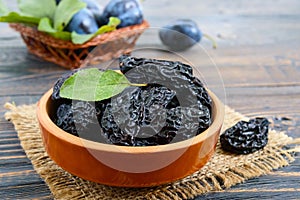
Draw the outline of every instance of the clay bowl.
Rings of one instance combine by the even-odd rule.
[[[224,108],[222,104],[212,92],[209,92],[213,102],[213,107],[212,111],[213,117],[213,121],[210,127],[202,133],[190,139],[165,145],[142,147],[128,147],[99,143],[77,137],[70,134],[64,131],[55,125],[49,117],[49,113],[53,107],[51,97],[52,89],[43,95],[38,104],[37,116],[41,130],[44,146],[50,158],[66,171],[81,178],[106,185],[128,187],[145,187],[159,185],[177,180],[187,176],[198,170],[206,164],[214,153],[223,121],[224,113]]]

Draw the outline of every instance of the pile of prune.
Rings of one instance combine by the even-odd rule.
[[[119,66],[121,71],[131,83],[147,83],[147,86],[132,86],[128,87],[121,93],[111,98],[96,102],[73,101],[68,99],[61,98],[59,94],[59,90],[63,82],[75,72],[71,72],[58,80],[54,87],[52,98],[56,112],[53,113],[52,120],[62,129],[74,135],[104,143],[127,146],[141,146],[162,145],[189,139],[199,134],[208,128],[212,122],[211,115],[211,111],[212,101],[206,90],[200,80],[193,76],[193,71],[191,66],[179,62],[123,56],[119,58]],[[93,136],[88,136],[89,132],[93,132]]]
[[[247,154],[252,153],[265,147],[268,142],[268,133],[269,121],[265,118],[261,118],[257,118],[251,119],[247,122],[248,121],[240,121],[236,124],[228,129],[220,136],[220,140],[221,146],[224,150],[235,153],[240,154]]]

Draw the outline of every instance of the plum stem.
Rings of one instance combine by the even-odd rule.
[[[136,87],[143,86],[147,86],[147,84],[143,84],[135,83],[130,83],[131,86],[138,86]]]
[[[203,36],[204,37],[211,41],[213,45],[213,48],[216,49],[217,48],[217,44],[215,40],[209,35],[204,33]]]

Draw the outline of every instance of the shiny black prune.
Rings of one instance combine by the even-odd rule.
[[[83,101],[74,101],[71,103],[63,103],[59,105],[56,111],[56,115],[54,118],[54,123],[59,127],[65,131],[79,137],[95,141],[103,142],[107,141],[104,138],[97,119],[97,115],[99,115],[99,110],[96,106],[91,103]]]
[[[139,58],[134,57],[126,55],[124,55],[119,58],[119,63],[121,72],[125,74],[125,75],[131,82],[140,83],[144,82],[149,83],[160,83],[168,78],[168,81],[173,78],[178,81],[178,78],[183,79],[185,76],[188,80],[193,77],[193,72],[192,67],[183,63],[176,61],[170,61],[153,59]]]
[[[210,108],[211,103],[211,99],[208,94],[200,80],[193,76],[193,72],[192,67],[183,63],[176,61],[171,61],[151,59],[141,58],[137,58],[125,55],[119,58],[120,65],[120,69],[131,82],[136,83],[150,83],[159,84],[164,86],[175,91],[179,99],[181,106],[185,106],[194,105],[197,98],[200,102],[200,104],[204,104]]]
[[[179,106],[175,108],[169,110],[172,114],[169,115],[169,118],[167,118],[167,123],[168,127],[166,128],[174,128],[176,134],[174,138],[172,139],[171,143],[189,139],[201,133],[207,129],[211,123],[211,115],[210,110],[208,107],[204,106],[195,105],[193,106],[185,107]]]
[[[249,122],[244,121],[240,121],[236,124],[230,128],[226,130],[220,137],[220,142],[223,149],[230,152],[241,154],[247,154],[252,153],[265,147],[268,141],[268,131],[269,121],[265,118],[255,118],[249,120]]]
[[[105,143],[127,146],[145,146],[162,145],[189,139],[199,134],[208,128],[211,123],[211,111],[212,101],[201,81],[193,76],[193,71],[191,66],[178,62],[122,56],[120,59],[120,68],[130,82],[139,83],[147,83],[147,86],[139,87],[128,87],[121,93],[109,99],[98,102],[95,102],[95,109],[90,109],[91,103],[87,102],[81,102],[80,107],[77,101],[69,101],[61,103],[61,98],[59,92],[54,91],[53,98],[55,102],[59,102],[57,111],[56,124],[64,130],[73,134],[82,137],[79,133],[91,133],[91,131],[86,129],[89,126],[95,128],[96,126],[99,130],[93,132],[101,133],[101,139],[96,140]],[[66,76],[57,81],[55,89],[59,90],[62,84],[69,75]],[[74,113],[77,113],[81,120],[73,117]],[[96,141],[92,136],[90,139]],[[72,110],[73,107],[79,109]],[[90,122],[88,117],[92,117]],[[71,102],[73,105],[71,109]]]
[[[133,87],[127,88],[124,92],[117,96],[112,98],[110,102],[106,104],[106,107],[99,120],[103,130],[112,143],[122,145],[131,145],[135,146],[141,144],[141,142],[150,144],[155,145],[166,142],[157,139],[157,137],[153,138],[153,136],[160,132],[165,126],[168,109],[177,105],[176,101],[175,92],[165,87],[158,85],[151,85],[151,84],[146,87]],[[167,138],[169,133],[165,133],[164,138]]]
[[[148,83],[147,87],[134,87],[126,89],[123,93],[113,98],[107,105],[105,110],[99,119],[99,121],[104,132],[109,139],[111,143],[119,145],[141,146],[156,145],[161,145],[179,141],[191,138],[207,129],[211,123],[211,99],[200,80],[192,76],[192,68],[188,65],[178,62],[122,56],[120,59],[120,69],[131,82],[138,83]]]

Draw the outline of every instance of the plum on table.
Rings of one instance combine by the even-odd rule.
[[[206,34],[202,33],[202,32],[198,27],[198,26],[193,20],[187,19],[179,19],[174,21],[169,24],[162,27],[163,28],[159,30],[159,36],[163,44],[167,46],[170,50],[177,51],[183,51],[193,46],[197,43],[200,42],[203,37],[205,37],[211,40],[212,40],[214,48],[216,48],[216,45],[212,38]]]

